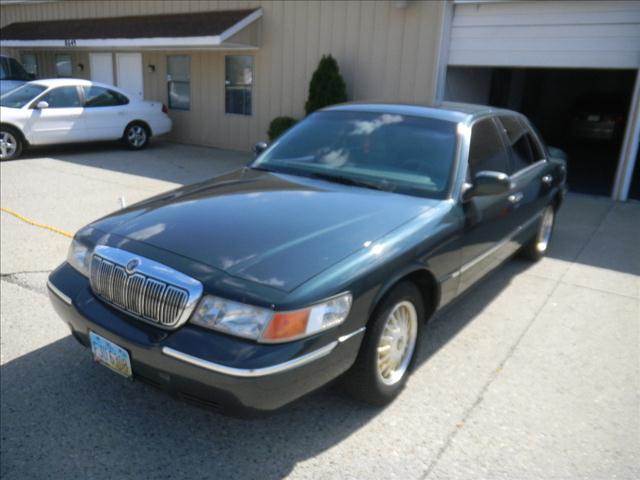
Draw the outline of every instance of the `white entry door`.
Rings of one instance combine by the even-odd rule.
[[[92,81],[104,83],[110,85],[114,85],[113,64],[112,53],[90,53],[90,73]]]
[[[133,97],[142,100],[143,98],[143,80],[142,57],[142,53],[116,53],[117,82],[117,86]]]

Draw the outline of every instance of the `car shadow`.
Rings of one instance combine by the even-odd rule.
[[[108,370],[91,362],[88,352],[69,336],[8,362],[1,367],[0,376],[2,395],[2,478],[118,478],[186,477],[275,479],[284,477],[300,462],[312,458],[342,441],[369,422],[383,410],[354,401],[343,393],[339,382],[311,394],[263,418],[249,420],[227,417],[212,411],[185,403],[144,384],[121,379]],[[429,322],[422,337],[417,364],[422,365],[479,314],[530,263],[514,260],[507,263]],[[31,458],[36,451],[38,462],[25,462],[23,458]]]
[[[119,152],[127,152],[128,150],[125,145],[117,141],[97,141],[95,142],[86,142],[75,144],[67,144],[39,146],[29,146],[29,148],[24,149],[19,159],[30,159],[46,157],[54,157],[60,155],[67,156],[97,153],[108,151]],[[150,143],[147,148],[151,149],[156,148],[155,143]]]

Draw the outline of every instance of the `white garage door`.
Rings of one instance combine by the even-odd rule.
[[[627,1],[556,1],[472,2],[460,1],[455,4],[451,32],[448,64],[461,66],[503,66],[583,68],[640,68],[640,1]]]

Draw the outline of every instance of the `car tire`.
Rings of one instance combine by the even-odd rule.
[[[523,257],[532,261],[538,261],[547,253],[553,230],[555,223],[555,210],[552,205],[548,205],[543,212],[535,234],[521,249],[521,254]]]
[[[421,329],[424,322],[424,305],[421,293],[412,282],[401,282],[388,293],[375,310],[370,320],[356,361],[345,377],[344,385],[348,393],[356,399],[375,405],[382,406],[387,404],[395,398],[403,388],[417,357]],[[391,336],[394,326],[398,331]],[[397,362],[397,368],[390,367]],[[404,348],[404,355],[399,355]]]
[[[4,161],[16,159],[21,155],[23,148],[23,142],[22,135],[14,128],[6,126],[2,126],[0,129],[0,161]]]
[[[123,136],[123,141],[128,148],[132,150],[139,150],[144,148],[148,145],[150,137],[150,132],[147,126],[140,122],[133,122],[126,127]]]

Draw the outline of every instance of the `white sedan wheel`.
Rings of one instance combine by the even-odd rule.
[[[148,135],[146,129],[142,125],[136,124],[127,128],[126,137],[127,142],[131,147],[136,148],[142,148],[146,144],[148,139]]]
[[[16,154],[19,144],[17,139],[13,133],[8,131],[2,131],[0,134],[0,160],[5,160],[13,158]]]

